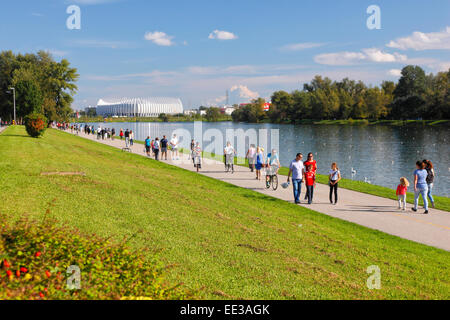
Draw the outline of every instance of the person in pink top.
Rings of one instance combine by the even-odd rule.
[[[396,193],[398,200],[398,205],[399,203],[398,209],[401,209],[406,210],[406,195],[409,184],[408,180],[404,177],[403,177],[401,178],[400,179],[400,183],[397,188]]]

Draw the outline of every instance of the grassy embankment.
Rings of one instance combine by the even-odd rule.
[[[360,181],[342,178],[338,186],[342,188],[364,193],[382,197],[397,200],[396,191],[386,187],[374,185]],[[450,198],[446,197],[433,195],[437,209],[446,211],[450,211]],[[214,154],[203,152],[203,157],[220,161],[223,161],[223,156],[218,156]],[[318,174],[317,177],[317,182],[323,184],[328,184],[328,175]],[[236,158],[234,163],[248,167],[248,160],[240,158],[241,159]],[[407,203],[414,204],[414,192],[407,192]],[[283,166],[279,171],[280,176],[281,175],[287,176],[289,169]],[[135,143],[144,144],[144,142],[135,140]],[[182,152],[188,153],[190,151],[181,149]],[[423,205],[421,197],[418,204]],[[413,186],[408,189],[413,191]]]
[[[109,238],[113,241],[131,237],[128,243],[135,250],[151,249],[143,252],[151,259],[156,257],[172,267],[167,279],[176,283],[182,280],[185,288],[195,289],[199,298],[296,299],[375,299],[414,298],[421,299],[448,298],[450,291],[450,253],[445,251],[419,244],[324,215],[302,207],[159,162],[150,160],[135,154],[124,153],[117,149],[55,130],[48,130],[42,139],[27,138],[24,127],[9,127],[0,137],[0,187],[2,191],[0,213],[14,219],[26,214],[40,218],[51,202],[52,206],[50,217],[86,232]],[[368,290],[366,268],[375,264],[381,268],[381,290]],[[82,176],[40,175],[44,172],[56,172],[75,171],[86,173]]]

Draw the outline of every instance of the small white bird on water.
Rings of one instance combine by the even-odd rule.
[[[352,175],[356,175],[357,172],[352,166],[351,171]]]
[[[364,182],[370,184],[371,184],[371,180],[370,182],[366,176]]]

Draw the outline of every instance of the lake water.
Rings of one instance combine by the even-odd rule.
[[[288,166],[291,160],[295,158],[297,152],[303,153],[305,159],[308,152],[313,152],[318,165],[318,173],[327,174],[332,162],[337,162],[343,177],[356,180],[369,181],[373,184],[385,186],[394,189],[398,185],[400,177],[405,176],[413,183],[413,173],[416,160],[429,159],[434,163],[436,175],[433,194],[450,197],[450,128],[446,126],[381,126],[307,125],[250,124],[227,122],[212,123],[204,122],[201,129],[202,134],[198,135],[198,126],[196,136],[203,136],[202,146],[205,151],[211,151],[212,141],[216,143],[216,153],[221,155],[225,142],[232,139],[226,137],[228,133],[241,129],[240,134],[256,132],[258,141],[251,140],[247,136],[244,143],[238,143],[236,138],[233,143],[237,150],[239,156],[245,156],[245,149],[250,142],[266,146],[266,155],[271,146],[271,138],[275,140],[273,144],[279,151],[280,161],[283,166]],[[152,138],[165,136],[171,137],[173,132],[177,132],[180,137],[182,147],[188,148],[190,141],[190,137],[194,137],[194,123],[190,122],[162,123],[90,123],[96,127],[116,128],[117,135],[120,129],[129,129],[133,131],[137,140],[144,140],[148,135]],[[357,171],[352,176],[352,168]],[[217,138],[210,139],[211,135]],[[279,146],[275,145],[278,139]]]

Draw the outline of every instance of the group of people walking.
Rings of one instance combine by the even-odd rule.
[[[434,182],[435,174],[433,163],[429,160],[416,161],[416,169],[414,172],[414,206],[412,207],[412,211],[417,212],[418,210],[419,199],[421,195],[422,196],[424,207],[424,214],[429,214],[429,204],[428,199],[431,203],[432,208],[435,208],[435,203],[434,199],[432,195],[432,191]],[[410,184],[406,177],[400,177],[400,183],[397,188],[396,193],[398,200],[398,209],[406,210],[406,200],[407,190]]]
[[[295,204],[301,204],[300,197],[303,182],[306,188],[304,199],[310,205],[313,201],[318,166],[311,151],[304,162],[302,153],[298,153],[295,159],[290,162],[287,182],[282,186],[286,188],[292,183]],[[418,212],[419,199],[422,195],[425,215],[429,213],[429,204],[434,209],[435,203],[432,193],[435,174],[433,163],[429,160],[417,161],[414,173],[414,205],[411,210]],[[277,150],[272,149],[265,159],[264,148],[251,144],[247,151],[246,156],[251,172],[256,172],[256,180],[261,180],[262,170],[266,170],[266,177],[277,175],[281,166]],[[179,140],[175,133],[169,142],[165,135],[160,139],[157,137],[151,140],[149,136],[144,140],[145,150],[148,157],[153,157],[157,160],[168,160],[168,151],[171,151],[172,160],[179,160]],[[59,122],[56,126],[60,129],[65,130],[69,129],[77,133],[83,131],[88,135],[97,135],[97,139],[109,139],[114,140],[116,133],[115,129],[105,128],[91,126],[87,125],[83,126],[77,124],[71,125]],[[338,201],[338,185],[342,178],[337,163],[333,162],[328,173],[329,199],[330,203],[336,205]],[[406,177],[401,177],[396,192],[398,203],[398,209],[406,210],[406,203],[407,191],[410,184]],[[234,162],[237,152],[228,141],[223,151],[225,168],[226,172],[235,173]],[[193,162],[194,166],[198,172],[202,164],[202,151],[200,143],[191,140],[189,157]],[[134,144],[134,131],[120,129],[118,135],[121,140],[125,139],[125,145],[127,149]]]
[[[172,151],[171,152],[172,160],[179,160],[179,142],[178,138],[175,133],[170,141],[169,141],[164,134],[162,138],[156,137],[152,140],[148,135],[144,142],[145,149],[144,150],[148,157],[154,157],[156,161],[163,160],[168,160],[168,150]]]

